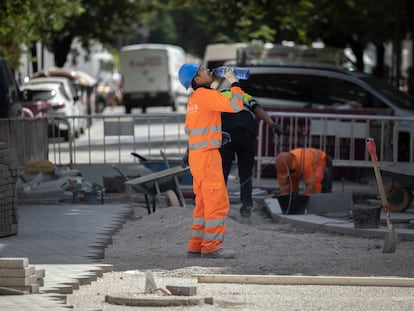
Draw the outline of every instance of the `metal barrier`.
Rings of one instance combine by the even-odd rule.
[[[20,166],[23,166],[26,162],[47,159],[48,154],[47,123],[46,118],[32,118],[28,119],[0,119],[0,142],[2,142],[3,148],[16,149],[17,161]]]
[[[256,176],[259,180],[266,166],[273,165],[276,155],[280,152],[300,147],[312,147],[324,150],[332,157],[334,166],[353,167],[367,167],[372,166],[365,145],[365,138],[372,137],[376,142],[379,161],[395,163],[399,161],[406,161],[413,162],[413,140],[414,119],[410,118],[370,115],[326,114],[277,112],[269,112],[269,114],[277,123],[282,124],[285,131],[284,135],[278,136],[273,134],[271,130],[263,121],[259,122],[258,128],[256,162]]]
[[[181,158],[187,147],[187,138],[184,132],[184,126],[185,114],[181,113],[158,113],[160,114],[114,115],[98,115],[83,117],[72,117],[68,118],[68,123],[73,125],[76,118],[85,118],[89,120],[85,123],[91,125],[85,129],[84,133],[75,139],[70,139],[65,141],[57,140],[50,141],[49,154],[49,160],[57,165],[88,164],[125,163],[134,163],[137,159],[131,155],[132,151],[150,160],[156,158],[161,158],[160,151],[162,151],[170,157],[175,158]]]
[[[259,180],[265,167],[274,166],[274,159],[279,152],[290,150],[297,147],[311,147],[323,149],[332,157],[334,167],[368,167],[372,165],[365,146],[365,138],[373,137],[376,142],[379,161],[394,163],[403,161],[414,162],[413,147],[414,119],[401,117],[351,114],[330,114],[275,112],[269,112],[270,116],[277,122],[283,125],[284,135],[278,136],[273,134],[272,130],[262,121],[258,122],[257,133],[256,167],[255,176]],[[49,141],[49,159],[57,165],[78,164],[135,163],[138,159],[130,155],[132,151],[148,159],[161,159],[160,150],[171,159],[180,159],[186,150],[187,144],[187,138],[184,132],[185,114],[180,112],[169,113],[126,115],[99,115],[84,117],[89,119],[87,124],[91,124],[81,136],[75,139],[67,141]],[[73,124],[74,120],[68,120],[69,124]]]

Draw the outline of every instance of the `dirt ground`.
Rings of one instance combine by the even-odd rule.
[[[89,286],[82,286],[80,290],[68,296],[68,303],[85,310],[122,311],[136,310],[141,307],[117,306],[103,302],[105,295],[117,293],[142,293],[144,289],[146,271],[151,271],[154,275],[158,285],[179,284],[196,286],[199,294],[214,297],[214,305],[159,308],[144,307],[146,311],[155,310],[283,310],[289,311],[306,310],[414,310],[414,288],[343,286],[301,286],[226,284],[202,284],[197,282],[197,274],[270,275],[338,276],[349,277],[414,277],[414,241],[399,241],[395,253],[383,254],[384,239],[372,239],[314,231],[308,231],[303,228],[285,224],[272,222],[263,204],[257,201],[249,223],[241,221],[239,214],[240,204],[232,204],[228,217],[224,248],[235,251],[235,259],[226,259],[187,258],[187,243],[190,232],[193,201],[185,207],[158,207],[155,213],[149,215],[142,201],[133,205],[135,214],[113,238],[113,242],[105,251],[104,262],[113,265],[114,272],[105,274],[103,278]],[[342,220],[346,222],[352,222],[351,218],[345,214]]]
[[[186,258],[186,249],[191,223],[191,206],[186,208],[178,207],[160,208],[154,213],[148,215],[142,206],[135,207],[136,217],[127,223],[113,239],[113,243],[105,251],[105,262],[113,265],[114,271],[153,269],[178,269],[193,266],[221,268],[222,273],[241,274],[289,274],[351,276],[391,276],[414,277],[414,242],[399,241],[395,253],[387,254],[382,253],[384,239],[371,239],[319,232],[310,232],[285,224],[273,223],[263,207],[256,207],[253,211],[250,224],[239,223],[238,205],[233,205],[228,217],[224,248],[235,250],[236,257],[230,260],[216,259]]]
[[[192,206],[160,208],[149,216],[142,204],[134,206],[135,214],[113,238],[113,244],[106,249],[104,262],[113,265],[114,272],[107,274],[90,286],[82,286],[81,289],[68,297],[68,303],[85,310],[124,311],[135,310],[141,307],[119,306],[103,302],[105,295],[117,293],[121,294],[143,292],[145,281],[144,276],[146,271],[152,271],[159,286],[178,284],[197,286],[198,291],[214,298],[214,305],[171,307],[167,310],[353,310],[384,310],[411,310],[414,305],[414,288],[313,286],[304,287],[264,285],[211,284],[198,284],[196,276],[200,274],[288,275],[325,276],[387,276],[414,277],[414,242],[399,241],[395,253],[385,254],[381,252],[385,240],[363,238],[319,232],[310,232],[285,224],[273,223],[264,207],[258,206],[253,210],[250,224],[239,223],[238,205],[233,205],[228,218],[224,247],[235,251],[236,255],[234,259],[220,259],[186,258],[187,241],[190,231]],[[166,310],[165,308],[145,307],[145,310]],[[375,302],[367,303],[367,297]]]

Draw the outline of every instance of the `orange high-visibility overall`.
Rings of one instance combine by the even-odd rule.
[[[193,178],[193,190],[195,194],[195,206],[192,217],[191,235],[189,239],[188,248],[189,252],[211,253],[222,248],[222,243],[226,229],[225,222],[230,206],[222,169],[222,160],[218,149],[222,144],[221,112],[239,112],[243,107],[243,97],[244,93],[239,86],[233,86],[231,90],[232,94],[230,98],[222,96],[219,91],[202,87],[198,88],[190,95],[187,105],[185,131],[188,136],[189,162],[190,168]]]
[[[290,153],[294,155],[296,166],[295,170],[286,176],[277,175],[281,194],[287,194],[298,191],[300,181],[304,181],[304,195],[311,195],[315,193],[321,192],[322,187],[321,183],[324,177],[324,172],[326,165],[326,153],[321,150],[313,148],[298,148],[290,151]],[[290,174],[290,180],[288,179]]]

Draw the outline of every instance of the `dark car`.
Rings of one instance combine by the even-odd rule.
[[[243,90],[255,97],[267,111],[278,111],[347,114],[391,115],[395,116],[414,117],[414,98],[401,91],[387,82],[367,74],[326,66],[314,67],[300,66],[249,66],[250,76],[248,80],[239,80]],[[399,148],[400,160],[406,160],[408,156],[411,129],[409,125],[401,122],[399,132]],[[218,88],[225,89],[230,86],[224,79]]]
[[[22,111],[23,111],[19,96],[19,88],[12,73],[9,63],[2,57],[0,57],[0,118],[19,118],[23,116]]]

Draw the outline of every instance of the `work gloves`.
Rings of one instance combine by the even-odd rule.
[[[231,143],[231,135],[228,133],[223,131],[222,134],[222,146],[226,144],[227,143]]]
[[[271,127],[272,127],[273,133],[280,135],[284,134],[284,132],[282,128],[279,124],[275,123],[273,123]]]

